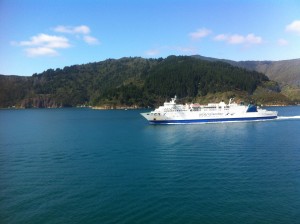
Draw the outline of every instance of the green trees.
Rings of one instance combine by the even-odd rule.
[[[145,82],[145,86],[146,90],[157,95],[170,97],[176,94],[180,97],[194,97],[198,95],[203,96],[209,93],[221,92],[233,90],[247,91],[250,95],[262,81],[269,80],[265,75],[252,71],[252,72],[239,68],[235,67],[223,62],[209,62],[190,57],[169,57],[163,61],[151,70],[149,75]]]
[[[47,107],[87,105],[116,105],[145,107],[159,104],[167,98],[172,97],[176,95],[180,98],[192,98],[218,92],[224,92],[232,90],[244,91],[250,94],[264,81],[269,79],[263,74],[235,67],[223,62],[211,62],[187,56],[170,56],[165,59],[122,58],[117,60],[109,59],[101,62],[78,65],[68,66],[62,69],[49,69],[40,74],[35,74],[31,77],[16,77],[0,76],[0,107],[6,107],[16,105],[21,105],[31,107],[47,106]]]

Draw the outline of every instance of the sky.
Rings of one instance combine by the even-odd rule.
[[[71,65],[102,61],[110,58],[117,59],[124,57],[164,58],[170,55],[197,55],[240,61],[247,60],[284,60],[300,58],[300,0],[172,0],[63,0],[59,1],[47,0],[0,0],[0,74],[28,76],[50,69],[63,68]]]

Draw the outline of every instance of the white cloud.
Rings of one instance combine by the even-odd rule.
[[[82,25],[83,26],[78,26],[74,28],[74,32],[76,33],[89,34],[90,32],[90,28],[86,26]]]
[[[289,32],[293,32],[299,35],[300,35],[300,20],[296,20],[294,21],[290,24],[286,26],[286,31]]]
[[[82,25],[80,26],[73,27],[71,26],[58,26],[53,29],[56,32],[64,33],[75,34],[89,34],[90,32],[90,28],[88,26]]]
[[[245,42],[245,37],[241,35],[236,34],[234,35],[228,36],[227,38],[227,42],[230,44],[240,44]]]
[[[258,36],[256,36],[252,33],[245,36],[237,34],[231,35],[224,34],[220,34],[214,37],[214,40],[217,41],[224,41],[228,43],[229,44],[244,44],[248,45],[253,44],[259,44],[263,43],[263,41],[262,37]]]
[[[43,34],[43,33],[32,37],[27,41],[16,42],[12,42],[13,45],[18,46],[26,47],[25,51],[29,57],[42,56],[54,56],[58,55],[58,53],[55,49],[63,48],[67,48],[71,47],[71,46],[68,39],[62,36],[58,36]]]
[[[28,54],[26,55],[30,57],[45,56],[57,56],[58,54],[58,52],[52,48],[42,47],[37,47],[35,48],[29,48],[25,49],[25,52]]]
[[[216,36],[215,35],[214,40],[219,41],[223,41],[227,39],[227,35],[223,34],[221,34]]]
[[[284,39],[281,38],[280,40],[279,38],[277,42],[279,46],[284,46],[288,45],[288,41]]]
[[[96,38],[90,35],[91,31],[89,27],[85,25],[77,26],[65,26],[59,25],[61,26],[58,26],[53,29],[55,32],[72,34],[77,36],[78,37],[83,39],[84,41],[85,42],[90,45],[95,45],[100,44],[100,41]],[[81,36],[82,35],[84,36]]]
[[[43,46],[51,48],[66,48],[70,47],[69,41],[67,38],[60,36],[53,36],[45,34],[39,34],[36,36],[31,37],[29,41],[22,41],[18,44],[21,46]]]
[[[148,56],[155,56],[160,54],[160,50],[156,49],[152,49],[147,51],[144,53]]]
[[[195,40],[200,39],[209,35],[212,31],[208,29],[204,28],[200,28],[202,29],[198,29],[197,31],[190,33],[189,32],[189,36],[191,37],[191,39]]]
[[[99,40],[97,38],[87,35],[83,37],[84,41],[90,45],[95,45],[100,44]]]
[[[262,37],[258,36],[255,36],[255,35],[251,33],[252,34],[248,34],[245,38],[245,42],[251,44],[260,44],[264,41],[262,41]]]
[[[63,36],[51,35],[42,33],[37,35],[33,36],[28,40],[18,42],[14,41],[10,41],[11,45],[16,46],[24,47],[24,50],[29,57],[44,56],[55,56],[59,55],[57,49],[71,48],[71,45],[69,39]],[[100,44],[100,41],[96,38],[90,35],[89,35],[91,31],[89,27],[84,25],[79,26],[58,26],[52,29],[54,32],[61,33],[72,34],[71,38],[75,36],[78,39],[82,40],[90,45],[95,45]]]

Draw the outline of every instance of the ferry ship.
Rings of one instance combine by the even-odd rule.
[[[209,103],[208,105],[192,104],[184,104],[186,105],[176,103],[176,95],[171,101],[163,103],[164,105],[148,113],[141,113],[142,116],[148,120],[150,124],[174,124],[197,123],[208,123],[246,121],[268,120],[277,118],[277,111],[270,111],[263,109],[259,108],[252,104],[246,105],[234,103],[232,98],[227,105],[223,101],[219,103]]]

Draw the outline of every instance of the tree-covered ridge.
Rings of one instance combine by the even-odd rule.
[[[269,80],[266,76],[260,73],[232,66],[224,62],[217,61],[212,62],[192,57],[184,56],[170,56],[166,58],[153,59],[133,58],[109,59],[104,61],[79,65],[68,66],[62,69],[49,69],[39,74],[35,74],[31,77],[0,76],[0,107],[9,107],[13,106],[22,107],[62,107],[83,105],[116,107],[119,106],[128,106],[145,107],[157,105],[166,99],[175,95],[181,98],[191,100],[211,94],[231,91],[240,92],[249,96],[264,82]]]
[[[164,96],[172,96],[176,94],[180,97],[194,97],[198,95],[203,96],[207,95],[209,93],[223,92],[233,90],[247,91],[250,95],[258,87],[256,86],[269,79],[264,75],[254,71],[247,71],[243,69],[235,67],[223,62],[210,62],[197,59],[190,57],[180,57],[170,56],[149,72],[150,74],[145,83],[145,87],[148,92]]]
[[[140,79],[141,75],[151,68],[155,62],[154,60],[147,60],[140,58],[123,58],[118,60],[110,59],[101,62],[70,66],[63,69],[55,69],[57,70],[50,69],[40,74],[34,74],[32,78],[36,81],[33,87],[34,91],[38,94],[50,94],[62,106],[74,106],[83,104],[96,105],[102,102],[105,94],[118,88],[118,87],[125,86],[132,82],[139,83],[143,81]]]

